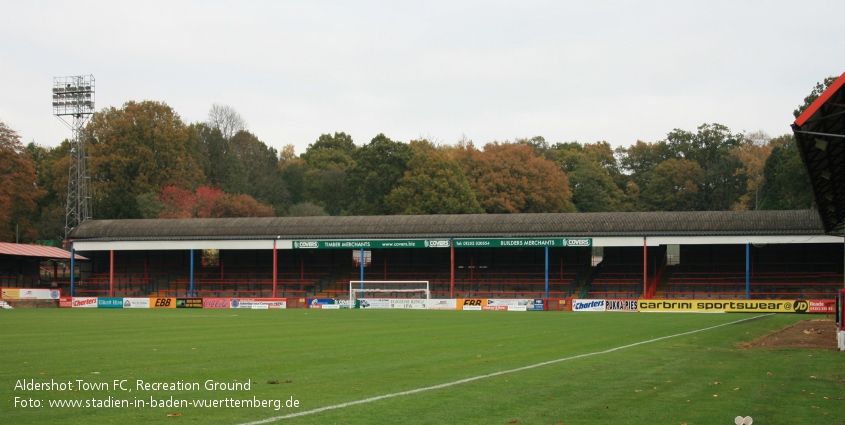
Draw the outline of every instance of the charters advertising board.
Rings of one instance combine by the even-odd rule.
[[[606,300],[602,299],[572,299],[572,311],[580,312],[589,311],[606,311]]]
[[[97,308],[98,302],[96,297],[73,297],[72,302],[72,308]]]

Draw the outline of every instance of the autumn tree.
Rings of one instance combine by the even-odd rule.
[[[14,242],[21,232],[24,240],[31,240],[37,236],[37,231],[31,225],[31,220],[43,191],[38,186],[38,177],[36,173],[35,162],[29,153],[21,143],[18,134],[0,120],[0,188],[0,241]]]
[[[391,214],[417,215],[426,214],[457,214],[484,213],[483,209],[479,204],[471,187],[458,163],[425,139],[409,143],[413,153],[407,165],[408,169],[384,202]]]
[[[98,215],[97,211],[113,211],[130,198],[122,193],[134,196],[144,193],[157,192],[166,186],[177,185],[187,188],[195,188],[205,181],[195,137],[191,137],[190,130],[167,104],[151,101],[135,102],[130,100],[120,110],[112,107],[94,114],[84,131],[90,142],[90,173],[92,177],[92,191],[94,195],[94,218],[111,218],[107,216]]]
[[[197,188],[195,192],[176,186],[170,186],[163,189],[157,200],[163,207],[158,218],[216,218],[239,217],[270,217],[274,216],[273,208],[257,201],[248,195],[238,195],[228,194],[217,188],[204,186]]]
[[[471,144],[459,145],[454,151],[454,155],[476,194],[481,205],[487,213],[504,213],[567,212],[575,210],[571,202],[571,194],[567,177],[555,162],[536,156],[534,148],[526,144],[493,142],[486,145],[482,152]]]
[[[652,175],[641,195],[644,209],[650,211],[691,211],[696,210],[698,203],[699,182],[703,179],[703,171],[697,163],[689,160],[672,158],[662,162],[651,171]]]
[[[770,143],[771,137],[763,131],[747,134],[744,141],[740,146],[736,147],[731,150],[731,155],[739,160],[742,164],[741,168],[736,170],[735,174],[744,174],[747,180],[746,192],[739,199],[733,209],[744,210],[755,210],[759,209],[760,203],[760,190],[763,184],[764,178],[764,167],[767,160],[772,151],[772,146]]]

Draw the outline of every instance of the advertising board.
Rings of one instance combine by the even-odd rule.
[[[60,290],[56,289],[24,288],[5,288],[0,289],[0,295],[2,299],[19,300],[59,300],[61,296]]]
[[[639,300],[637,309],[641,312],[693,312],[714,313],[737,312],[761,312],[784,313],[806,313],[809,309],[809,302],[801,300],[688,300]]]
[[[572,311],[582,312],[585,311],[606,311],[606,300],[602,299],[572,299]]]
[[[230,300],[229,308],[254,309],[282,309],[286,308],[287,298],[234,298]]]
[[[228,309],[230,304],[231,300],[230,298],[203,298],[203,308],[210,309]]]
[[[203,308],[203,302],[202,298],[176,298],[176,308]]]
[[[836,314],[836,300],[808,300],[809,306],[808,312],[811,313]]]
[[[68,296],[61,296],[59,300],[59,307],[62,308],[72,308],[73,302],[73,298]]]
[[[150,300],[151,304],[151,308],[176,308],[176,298],[151,298]]]
[[[73,297],[72,302],[72,308],[97,308],[98,304],[96,297]]]
[[[456,306],[458,310],[482,310],[482,306],[483,307],[487,305],[487,299],[469,298],[458,298],[456,301]]]
[[[638,312],[638,300],[630,299],[606,299],[606,311],[631,312]]]
[[[123,298],[123,308],[151,308],[151,298]]]
[[[365,309],[387,309],[391,308],[390,301],[389,299],[360,299],[360,308]]]
[[[97,301],[97,308],[123,308],[123,298],[114,298],[100,297]]]
[[[428,299],[426,305],[426,309],[439,310],[455,310],[457,304],[455,299]]]

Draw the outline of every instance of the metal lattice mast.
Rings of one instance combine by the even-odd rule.
[[[54,77],[53,82],[53,113],[72,130],[72,137],[70,141],[66,214],[65,237],[69,235],[71,231],[84,221],[91,218],[90,197],[90,178],[87,174],[87,156],[85,139],[82,129],[88,118],[94,113],[95,101],[95,78],[91,75],[86,76]]]

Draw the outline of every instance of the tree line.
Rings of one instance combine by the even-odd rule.
[[[479,145],[467,139],[448,145],[422,138],[404,143],[380,134],[358,146],[347,133],[322,134],[298,157],[292,144],[277,151],[248,130],[244,119],[231,107],[214,104],[206,122],[185,123],[167,103],[151,101],[129,101],[120,108],[110,107],[95,113],[83,131],[88,145],[93,217],[99,219],[353,215],[581,212],[806,209],[814,206],[809,181],[792,134],[771,137],[763,132],[738,133],[719,123],[703,124],[694,130],[674,129],[662,140],[614,148],[605,141],[590,143],[566,142],[550,143],[540,136],[509,141],[495,141]],[[60,240],[64,234],[70,140],[50,148],[31,143],[24,146],[16,132],[0,121],[0,241]],[[830,78],[817,85],[794,114],[798,115],[834,80]]]

